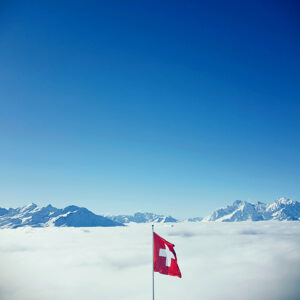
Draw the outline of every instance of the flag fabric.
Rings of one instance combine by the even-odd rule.
[[[179,267],[177,263],[177,257],[174,248],[175,246],[158,235],[154,232],[153,233],[153,243],[154,249],[153,254],[154,272],[158,272],[162,274],[173,276],[182,277],[181,274]]]

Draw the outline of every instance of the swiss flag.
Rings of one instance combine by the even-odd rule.
[[[153,260],[154,266],[154,272],[158,272],[162,274],[173,276],[176,276],[182,278],[181,273],[177,263],[177,258],[174,249],[175,246],[164,239],[158,235],[154,232],[153,231],[154,256]]]

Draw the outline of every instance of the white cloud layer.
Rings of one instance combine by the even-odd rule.
[[[152,254],[151,225],[139,224],[126,227],[104,228],[38,228],[0,229],[0,300],[69,300],[95,299],[132,300],[151,299]],[[165,276],[157,273],[155,277],[156,300],[170,299],[207,300],[221,299],[266,300],[276,299],[295,300],[300,298],[300,222],[279,222],[234,223],[184,223],[171,225],[156,225],[156,232],[171,242],[174,243],[183,277],[182,279]]]

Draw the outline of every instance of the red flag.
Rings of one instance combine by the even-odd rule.
[[[158,272],[162,274],[173,276],[182,277],[181,274],[179,267],[178,267],[176,254],[174,250],[174,245],[165,240],[154,232],[153,231],[154,247],[154,272]]]

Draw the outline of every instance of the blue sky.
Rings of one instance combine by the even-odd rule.
[[[0,8],[0,206],[20,206],[32,201],[42,205],[50,203],[59,207],[71,204],[85,206],[98,213],[131,213],[137,211],[151,211],[171,214],[178,217],[204,216],[217,207],[225,205],[237,199],[270,202],[283,195],[300,201],[300,121],[300,75],[299,4],[293,1],[176,1],[3,1]]]

